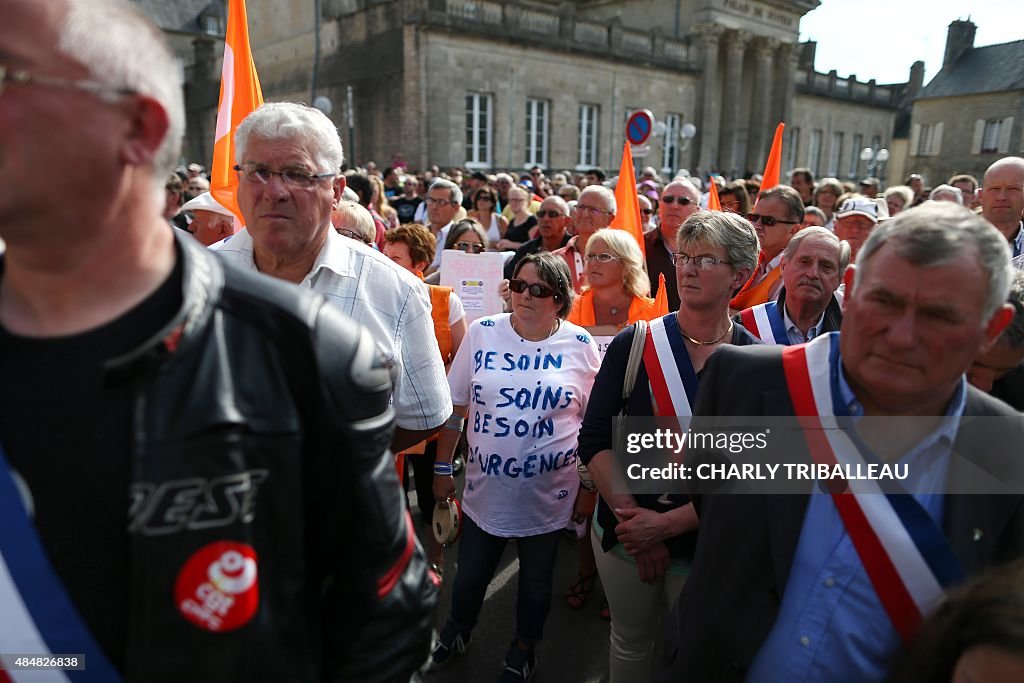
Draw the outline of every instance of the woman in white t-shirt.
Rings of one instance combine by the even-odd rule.
[[[565,321],[573,299],[570,274],[564,260],[544,252],[521,259],[510,283],[513,312],[474,320],[448,374],[455,413],[440,437],[434,483],[434,497],[442,502],[455,494],[454,480],[446,471],[464,422],[469,448],[462,508],[464,514],[450,618],[431,652],[430,671],[439,668],[467,647],[490,582],[508,539],[515,539],[520,562],[516,638],[505,658],[506,670],[527,679],[535,665],[534,646],[540,639],[551,601],[553,573],[561,532],[571,517],[579,485],[576,463],[577,436],[586,407],[586,398],[600,364],[597,346],[584,329]]]

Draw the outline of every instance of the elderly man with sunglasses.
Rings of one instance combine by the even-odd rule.
[[[544,199],[536,215],[538,219],[538,236],[524,243],[506,263],[504,273],[506,279],[511,279],[517,265],[526,255],[547,251],[553,252],[566,246],[570,239],[566,229],[570,221],[569,208],[565,201],[557,196],[550,196]]]
[[[574,292],[578,293],[586,282],[584,276],[586,244],[592,234],[601,228],[608,227],[615,216],[617,209],[615,195],[609,188],[599,185],[590,185],[583,189],[572,213],[572,225],[576,233],[565,246],[552,252],[565,260],[570,270]]]
[[[731,308],[738,312],[776,299],[783,286],[781,262],[784,250],[791,237],[803,228],[804,204],[798,192],[789,186],[780,185],[761,192],[752,212],[747,217],[757,232],[761,247],[758,266],[748,281],[730,303]]]
[[[672,255],[675,251],[676,237],[680,226],[699,209],[700,192],[687,180],[677,180],[668,184],[663,190],[658,209],[659,227],[645,234],[645,246],[647,266],[652,298],[657,295],[660,275],[665,274],[669,310],[677,310],[681,304],[676,282],[676,269],[672,261]]]
[[[320,111],[293,103],[267,103],[248,116],[236,132],[236,143],[239,177],[238,201],[247,227],[219,247],[219,255],[236,265],[312,289],[323,295],[345,313],[369,328],[395,374],[393,401],[397,427],[391,446],[395,453],[420,442],[439,430],[452,411],[442,361],[434,349],[419,342],[432,337],[433,331],[428,294],[418,279],[391,264],[381,253],[338,234],[331,226],[331,211],[338,205],[346,179],[338,173],[342,159],[341,144],[335,127]],[[457,198],[451,198],[456,211],[459,205]]]

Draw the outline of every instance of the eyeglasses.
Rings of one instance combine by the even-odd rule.
[[[575,208],[578,211],[588,213],[592,215],[599,214],[609,215],[614,215],[613,212],[608,210],[597,207],[589,206],[578,203]]]
[[[487,195],[481,195],[476,198],[476,201],[479,202],[481,201],[494,202],[494,200],[491,196]]]
[[[462,241],[454,243],[453,247],[461,251],[469,253],[478,254],[485,251],[485,247],[483,244]]]
[[[705,255],[693,256],[683,253],[675,253],[671,255],[672,261],[676,268],[682,268],[692,260],[698,270],[710,270],[714,265],[721,264],[731,265],[731,262]]]
[[[301,169],[285,169],[281,171],[274,171],[261,165],[248,164],[244,166],[236,165],[232,168],[237,172],[248,182],[256,184],[268,184],[272,176],[279,176],[286,185],[301,189],[308,189],[314,186],[320,180],[336,177],[337,173],[331,172],[316,174],[311,174]]]
[[[528,290],[531,296],[538,298],[548,298],[552,297],[556,294],[555,290],[541,284],[531,284],[519,279],[511,279],[509,283],[510,290],[515,293],[520,294]]]
[[[683,206],[687,206],[693,202],[689,197],[681,196],[675,196],[669,195],[667,196],[663,196],[660,201],[665,204],[672,205],[670,204],[677,203]]]
[[[586,256],[586,260],[590,262],[607,263],[614,260],[619,261],[623,260],[619,257],[609,253],[594,253]]]
[[[354,240],[368,244],[367,240],[360,234],[348,229],[342,228],[337,230],[340,235],[350,238]]]
[[[136,90],[130,88],[113,86],[96,81],[88,80],[73,80],[50,76],[34,75],[25,70],[8,71],[8,67],[0,65],[0,96],[3,92],[5,84],[9,83],[19,85],[39,84],[54,87],[72,88],[91,93],[105,100],[113,100],[119,97],[131,96],[138,94]]]
[[[457,204],[453,201],[448,199],[436,199],[427,197],[424,201],[428,207],[435,206],[444,206],[453,205]]]
[[[548,217],[553,218],[565,217],[565,215],[555,210],[541,210],[536,213],[537,218],[544,218]]]
[[[654,211],[653,209],[641,209],[641,213],[644,215],[649,216],[653,215]]]
[[[777,219],[771,216],[767,216],[755,213],[747,213],[746,218],[752,223],[760,222],[765,227],[771,227],[777,224],[786,224],[791,225],[800,223],[800,221],[788,221]]]

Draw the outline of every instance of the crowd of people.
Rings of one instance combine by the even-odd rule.
[[[856,185],[795,168],[783,184],[643,169],[637,179],[531,168],[527,174],[347,167],[337,128],[318,110],[290,101],[263,104],[244,120],[234,135],[237,214],[215,199],[201,165],[177,166],[186,125],[176,63],[161,34],[136,8],[119,0],[10,0],[0,32],[0,239],[0,652],[53,656],[81,652],[97,681],[409,681],[447,666],[470,646],[494,573],[510,540],[519,558],[515,621],[503,662],[469,677],[523,683],[534,676],[553,599],[580,610],[600,583],[609,625],[609,674],[612,681],[966,681],[1023,679],[1024,495],[1020,478],[1000,481],[999,496],[944,493],[972,473],[1018,473],[1024,398],[1024,158],[998,158],[980,178],[958,174],[931,188],[916,174],[887,189],[870,176]],[[801,418],[806,437],[793,459],[906,464],[911,474],[898,483],[850,481],[823,494],[746,494],[689,486],[639,491],[625,481],[617,429],[623,416],[674,421],[681,429],[720,417]],[[503,254],[502,312],[480,315],[440,282],[447,252]],[[444,576],[445,544],[431,530],[437,509],[461,509],[454,574]],[[635,182],[644,238],[611,227],[619,210],[614,187]],[[578,580],[555,587],[554,568],[566,531],[574,537]],[[912,429],[870,430],[873,418],[917,418]],[[438,605],[441,582],[451,582],[451,604]],[[688,463],[722,454],[690,449]],[[438,609],[447,619],[438,634],[429,627]]]

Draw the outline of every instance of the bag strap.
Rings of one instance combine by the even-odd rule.
[[[648,326],[647,320],[638,320],[635,324],[634,334],[625,372],[622,393],[622,399],[627,401],[634,388],[640,365],[642,361]]]

